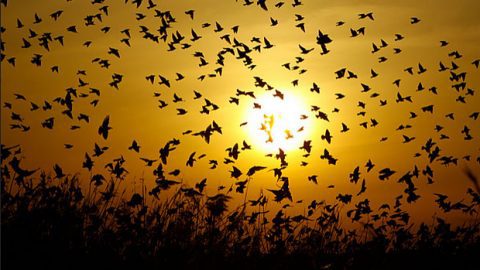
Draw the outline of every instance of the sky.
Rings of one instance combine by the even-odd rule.
[[[414,203],[404,202],[406,208],[419,220],[428,220],[437,211],[434,193],[447,194],[452,201],[461,200],[470,184],[463,173],[467,167],[480,175],[480,124],[472,115],[480,110],[480,100],[477,91],[480,84],[479,68],[471,63],[479,59],[480,21],[477,15],[480,4],[476,1],[362,1],[301,1],[303,5],[295,6],[288,0],[279,8],[274,6],[281,1],[266,1],[267,11],[255,3],[246,6],[244,1],[153,1],[158,5],[149,9],[147,0],[139,7],[129,1],[104,1],[98,4],[80,0],[43,2],[27,0],[19,2],[9,1],[1,10],[2,41],[4,58],[1,63],[1,143],[5,145],[21,144],[23,166],[50,171],[58,163],[68,175],[78,174],[87,184],[92,174],[101,173],[107,175],[104,165],[123,155],[129,173],[125,181],[126,190],[138,191],[142,178],[147,187],[153,187],[155,178],[152,173],[159,161],[149,168],[140,158],[159,159],[159,149],[174,137],[182,142],[171,153],[164,169],[167,173],[179,168],[180,174],[168,177],[191,186],[207,177],[207,192],[215,195],[218,186],[235,187],[234,183],[245,180],[248,169],[253,166],[268,167],[251,177],[247,198],[257,198],[262,191],[270,197],[274,208],[289,203],[294,211],[302,212],[308,202],[314,199],[333,202],[338,194],[354,194],[353,204],[368,197],[376,208],[385,202],[393,204],[398,195],[404,194],[405,184],[397,182],[400,177],[417,166],[421,176],[414,180],[420,199]],[[284,150],[288,164],[282,173],[289,178],[293,202],[274,203],[269,189],[278,189],[281,185],[273,175],[272,168],[279,168],[278,147]],[[159,37],[160,17],[155,17],[156,10],[170,13],[175,19],[167,30],[166,41],[155,42],[142,37],[141,26],[147,27],[149,32]],[[430,162],[422,147],[431,138],[441,150],[440,157],[458,159],[457,165],[442,166],[440,159]],[[86,96],[73,99],[73,120],[62,114],[66,107],[52,101],[58,97],[64,97],[69,87]],[[81,167],[86,153],[92,156],[95,143],[110,147],[102,156],[93,158],[95,165],[91,172]],[[221,126],[222,134],[213,133],[209,143],[194,135],[214,122]],[[270,143],[266,142],[268,134],[258,128],[273,112],[276,130]],[[466,73],[466,89],[456,91],[451,80],[451,71],[457,74]],[[253,63],[247,66],[239,58],[237,42],[247,45]],[[48,32],[53,38],[63,36],[63,46],[56,40],[49,42],[49,51],[41,46],[37,38]],[[316,41],[319,30],[331,38],[326,55]],[[227,148],[242,147],[244,141],[251,146],[251,150],[241,150],[237,160],[228,156]],[[108,114],[111,128],[107,139],[102,138],[97,131]],[[388,180],[379,180],[379,171],[386,168],[396,171]],[[326,148],[337,161],[335,166],[320,158]],[[171,51],[169,45],[177,31],[185,38]],[[433,171],[433,183],[429,184],[422,172],[428,165]],[[101,13],[101,21],[94,18],[94,25],[86,26],[84,17]],[[123,76],[117,90],[109,85],[115,73]],[[358,183],[350,183],[350,175],[358,165],[360,174]],[[51,117],[55,118],[53,129],[43,128],[41,123]],[[226,48],[234,51],[224,53],[223,66],[217,63],[217,54]],[[42,54],[41,67],[30,62],[34,54]],[[257,77],[271,86],[272,90],[254,85]],[[310,139],[312,147],[309,157],[301,145]],[[244,173],[237,179],[231,176],[233,165]],[[30,128],[27,132],[11,128],[11,124],[21,124]],[[141,147],[139,153],[128,149],[134,139]],[[96,58],[109,60],[109,69],[100,67]],[[197,159],[192,167],[185,164],[194,151]],[[356,197],[364,178],[368,191]],[[207,101],[219,107],[210,106],[208,114],[200,112]],[[413,101],[396,102],[397,92]],[[158,84],[160,76],[169,80],[170,87]],[[351,30],[364,29],[364,33],[351,38]],[[255,98],[245,95],[237,96],[237,90],[254,93]],[[364,165],[370,160],[376,165],[369,173]],[[52,104],[53,110],[43,111],[44,100]],[[294,138],[286,139],[282,129],[289,129]],[[232,191],[231,195],[241,202],[245,196]],[[77,119],[80,114],[89,115],[89,123]],[[315,116],[319,110],[328,116],[328,121]],[[338,79],[336,71],[346,69],[346,76]],[[12,112],[21,115],[22,122],[11,119]],[[322,138],[328,129],[332,138],[330,143]],[[195,53],[201,53],[208,64],[203,65]],[[49,15],[60,10],[61,14],[56,21]],[[23,38],[32,44],[29,48],[22,48]],[[469,129],[470,140],[465,140],[464,126]],[[434,108],[432,113],[421,110],[430,104]],[[100,96],[90,93],[90,88],[100,89]],[[120,58],[108,52],[111,48],[118,50]],[[439,73],[440,61],[449,69]],[[373,20],[358,15],[372,12]],[[31,112],[30,101],[41,107]],[[319,87],[319,94],[310,90],[314,83]],[[302,55],[299,45],[312,51]],[[218,162],[217,168],[211,169],[210,159]],[[202,37],[191,42],[193,31]],[[76,26],[77,33],[66,31],[69,26]],[[317,174],[317,185],[307,179]],[[27,100],[15,99],[15,94],[22,94]],[[357,78],[346,79],[350,70]],[[239,105],[229,102],[231,98],[238,98]],[[179,116],[177,109],[185,109],[187,113]],[[145,78],[155,74],[153,84]],[[224,158],[232,159],[234,163],[224,164]],[[215,32],[216,22],[224,29]],[[169,105],[159,109],[160,100]],[[203,95],[195,100],[194,90]],[[411,24],[412,17],[418,18],[420,22]],[[373,43],[380,49],[372,54]],[[296,26],[301,23],[305,26],[305,32]],[[58,73],[50,71],[53,66],[58,66]],[[80,129],[70,130],[71,125],[79,125]],[[419,64],[427,70],[419,74]],[[342,123],[350,129],[342,133]],[[35,13],[42,19],[35,24]],[[130,37],[121,32],[129,28]],[[267,49],[265,39],[274,46]],[[193,20],[187,13],[194,9]],[[25,26],[18,29],[17,19]],[[30,29],[38,35],[30,38]],[[177,72],[185,78],[177,81]],[[371,89],[362,92],[362,84]],[[438,90],[436,95],[430,90],[433,86]],[[183,100],[174,103],[174,95]],[[452,112],[455,120],[445,117]],[[15,58],[14,66],[6,60]],[[372,79],[372,69],[379,75]],[[79,79],[89,84],[81,87]],[[420,82],[425,90],[417,91]],[[440,41],[447,41],[448,45],[442,47]],[[100,9],[107,5],[108,14]],[[444,129],[435,132],[437,124]],[[96,107],[89,104],[98,99]],[[413,74],[405,72],[411,66]],[[400,79],[399,87],[392,83]],[[404,38],[395,40],[398,33]],[[239,27],[236,34],[231,27]],[[67,150],[65,144],[74,145]],[[409,128],[398,130],[401,125]]]

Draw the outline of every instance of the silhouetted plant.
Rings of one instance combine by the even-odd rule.
[[[475,266],[480,248],[480,229],[478,217],[480,197],[477,191],[467,189],[468,198],[453,204],[443,197],[436,201],[442,211],[460,211],[471,217],[471,221],[461,226],[453,226],[440,217],[435,217],[433,225],[423,224],[416,226],[411,222],[409,214],[398,205],[392,208],[383,205],[376,213],[367,198],[351,206],[351,196],[339,195],[335,204],[314,200],[308,206],[304,215],[289,216],[284,208],[269,214],[268,199],[262,193],[257,200],[245,201],[235,208],[230,202],[232,198],[228,193],[218,193],[210,197],[204,193],[205,181],[192,188],[161,177],[156,178],[155,187],[148,193],[143,186],[141,192],[128,195],[122,189],[122,181],[126,176],[122,158],[111,164],[111,176],[93,175],[85,188],[77,175],[69,176],[23,169],[16,154],[2,159],[1,198],[2,206],[2,266],[9,268],[20,268],[35,265],[45,268],[58,268],[62,267],[81,268],[89,264],[108,267],[121,267],[129,265],[150,266],[168,266],[202,268],[210,266],[216,268],[231,266],[261,268],[287,268],[297,266],[304,268],[323,269],[356,267],[383,268],[406,266],[408,260],[429,266],[447,267],[454,264],[464,267]],[[289,199],[288,180],[284,178],[282,189],[273,192],[276,200]],[[348,219],[361,227],[348,230],[341,223]]]

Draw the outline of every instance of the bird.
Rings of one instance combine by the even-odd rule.
[[[154,163],[158,160],[153,159],[143,158],[143,157],[139,159],[143,161],[144,161],[146,166],[150,167],[153,166],[153,162]]]
[[[269,26],[274,26],[278,25],[278,20],[276,20],[271,17],[270,16],[271,25]]]
[[[193,167],[194,163],[196,160],[195,158],[196,152],[192,152],[194,153],[191,153],[186,163],[186,166]]]
[[[402,135],[404,140],[403,139],[403,143],[407,143],[410,142],[416,138],[414,137],[409,137],[405,135]]]
[[[420,19],[416,17],[411,17],[410,20],[411,25],[412,24],[416,24],[420,22]]]
[[[472,64],[473,66],[474,64],[475,68],[479,68],[480,63],[480,59],[477,59],[473,61]]]
[[[108,138],[109,130],[113,129],[109,126],[109,124],[110,118],[108,114],[104,119],[102,123],[98,129],[98,134],[102,136],[105,140]]]
[[[320,45],[322,50],[321,54],[327,54],[329,51],[326,46],[328,44],[332,42],[331,38],[327,35],[329,34],[323,34],[319,29],[318,34],[316,38],[318,40],[316,41],[318,45]]]
[[[66,176],[63,172],[63,169],[57,164],[55,164],[53,168],[55,173],[55,177],[56,179],[60,179]]]
[[[140,147],[135,139],[134,141],[133,139],[131,146],[128,147],[129,150],[132,150],[138,153],[139,153],[140,149]]]
[[[314,50],[314,48],[308,49],[304,48],[302,45],[298,45],[301,51],[301,54],[307,54],[312,51]]]
[[[305,25],[302,21],[302,23],[300,23],[294,26],[296,27],[303,31],[303,32],[307,31],[305,29]]]
[[[366,13],[362,13],[358,14],[359,18],[359,19],[363,19],[368,18],[373,21],[374,19],[373,12],[370,12]]]
[[[324,135],[321,135],[321,139],[324,140],[326,140],[329,145],[331,142],[332,137],[329,130],[327,128]]]
[[[190,9],[190,10],[185,11],[185,14],[189,16],[191,20],[192,19],[193,20],[194,18],[195,10]]]

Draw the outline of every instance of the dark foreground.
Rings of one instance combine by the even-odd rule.
[[[2,209],[1,232],[1,269],[233,269],[480,269],[480,250],[479,221],[475,217],[480,205],[480,195],[470,188],[462,206],[452,207],[447,211],[462,211],[472,216],[472,222],[460,227],[454,227],[441,218],[436,218],[434,223],[415,225],[410,222],[408,214],[398,206],[373,211],[365,201],[357,204],[352,212],[345,216],[341,209],[350,203],[341,198],[338,203],[311,202],[306,215],[288,216],[285,209],[275,213],[267,213],[267,200],[262,195],[257,201],[247,201],[237,209],[228,209],[229,196],[221,193],[214,196],[206,196],[202,184],[192,188],[176,186],[177,191],[164,198],[165,190],[178,183],[163,179],[158,180],[156,189],[124,196],[119,187],[122,180],[114,176],[108,181],[104,179],[93,179],[88,188],[81,188],[77,177],[52,177],[38,173],[29,175],[30,171],[23,169],[14,160],[2,169],[1,196]],[[341,229],[340,218],[349,218],[359,224],[360,229],[352,231]],[[449,202],[441,201],[448,206]]]

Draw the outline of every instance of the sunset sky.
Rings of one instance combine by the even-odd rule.
[[[256,4],[244,5],[244,1],[216,1],[212,0],[158,1],[157,6],[150,8],[147,0],[139,7],[129,1],[102,1],[47,1],[9,1],[1,10],[2,42],[4,46],[1,68],[1,144],[8,146],[21,144],[23,167],[51,172],[55,164],[60,165],[66,174],[77,174],[87,182],[94,173],[108,175],[104,165],[123,155],[128,173],[125,183],[128,191],[138,191],[142,177],[148,189],[153,187],[155,178],[152,173],[159,163],[159,150],[174,138],[181,142],[170,154],[164,169],[169,178],[191,186],[207,177],[207,194],[216,194],[218,186],[233,187],[231,194],[240,202],[245,194],[235,194],[235,183],[246,179],[247,170],[254,165],[268,167],[251,177],[247,197],[256,199],[262,191],[269,196],[272,206],[278,207],[286,203],[276,204],[267,189],[280,189],[272,169],[281,167],[281,162],[274,157],[283,149],[288,163],[282,174],[290,179],[293,211],[302,212],[306,205],[296,201],[326,200],[334,201],[338,194],[353,194],[353,203],[369,198],[375,210],[383,203],[395,204],[395,197],[403,194],[405,209],[420,220],[428,220],[437,210],[434,193],[447,194],[451,201],[460,201],[471,184],[463,172],[467,167],[480,176],[480,128],[478,114],[480,110],[479,85],[480,1],[396,1],[352,0],[328,1],[302,0],[302,5],[293,6],[291,0],[276,8],[277,1],[266,0],[267,10]],[[421,171],[414,181],[420,200],[410,204],[405,201],[405,184],[397,181],[416,166]],[[73,97],[72,119],[61,113],[68,108],[54,101],[58,97],[65,98],[67,88],[75,88],[78,97]],[[163,23],[156,11],[170,12],[174,20],[169,23],[165,42],[158,30]],[[430,138],[441,149],[438,158],[431,163],[423,147]],[[209,143],[195,133],[206,129],[215,120],[223,133],[213,132]],[[266,132],[259,129],[273,113],[275,120],[271,143]],[[107,139],[102,138],[97,131],[108,114],[111,128]],[[317,39],[319,31],[332,38],[324,55]],[[387,167],[396,172],[387,180],[379,180],[379,171]],[[101,157],[93,157],[94,144],[110,147]],[[86,152],[94,161],[92,172],[82,167]],[[41,46],[38,38],[50,32],[49,51]],[[238,56],[246,47],[252,63],[247,66]],[[115,73],[124,76],[116,89],[109,85]],[[320,157],[326,149],[337,160],[335,165]],[[351,183],[348,179],[358,165],[360,174],[358,183]],[[236,144],[240,152],[236,160],[225,151]],[[144,37],[141,26],[159,39],[158,43]],[[426,165],[433,170],[433,183],[429,184],[425,175]],[[85,25],[85,17],[101,14],[101,21],[95,17],[93,25]],[[459,160],[456,165],[442,165],[441,157]],[[233,165],[244,173],[237,180],[231,176]],[[41,123],[53,116],[53,129],[43,128]],[[30,62],[36,53],[42,55],[41,67]],[[139,153],[128,149],[134,139],[141,147]],[[308,140],[312,141],[310,156],[301,146]],[[184,39],[170,47],[177,30]],[[196,160],[192,167],[185,164],[194,151]],[[148,168],[140,158],[158,160]],[[364,178],[367,191],[356,197]],[[111,67],[103,69],[97,62],[107,59]],[[272,88],[256,86],[256,76]],[[12,124],[25,125],[30,130],[11,129]],[[452,71],[456,76],[465,72],[467,77],[452,81]],[[403,98],[410,96],[412,101],[397,102],[399,92]],[[370,160],[375,165],[369,173],[364,165]],[[451,86],[466,82],[465,89],[456,90]],[[170,87],[160,83],[159,75],[169,80]],[[80,114],[89,115],[89,123],[78,119]],[[337,78],[336,72],[346,68],[344,78]],[[51,110],[42,110],[45,100],[53,106]],[[352,29],[356,32],[363,27],[365,33],[352,37]],[[63,11],[56,21],[50,15],[59,10]],[[327,115],[329,121],[316,117],[319,111]],[[237,95],[238,91],[252,92],[256,96]],[[218,54],[223,51],[223,65],[218,64]],[[241,150],[244,141],[251,146],[251,150]],[[330,143],[324,138],[327,129],[332,137]],[[12,113],[20,114],[22,121],[12,119]],[[211,169],[210,159],[218,162],[217,168]],[[214,103],[207,106],[208,114],[200,112],[208,102]],[[192,42],[192,30],[201,38]],[[318,185],[307,178],[316,174]],[[358,16],[372,12],[373,19]],[[91,93],[91,88],[100,90],[100,96]],[[22,38],[32,44],[24,49]],[[181,170],[177,176],[167,174],[177,169]],[[22,94],[27,100],[16,99],[15,94]],[[145,78],[155,74],[153,84]],[[224,164],[224,158],[232,159],[234,163]],[[63,46],[55,38],[63,35]],[[312,51],[302,53],[299,45]],[[311,91],[314,84],[318,86],[320,92]],[[66,30],[75,25],[77,33]],[[433,112],[421,110],[432,105]],[[40,107],[32,112],[32,102]],[[178,109],[184,109],[186,113],[178,116]],[[440,61],[447,69],[440,72]],[[193,19],[186,13],[194,9]],[[288,128],[293,138],[286,139]],[[42,20],[35,24],[35,14]],[[380,50],[373,53],[373,43]],[[349,71],[357,77],[348,79]],[[342,133],[342,123],[349,128]],[[160,101],[168,104],[159,109]],[[50,69],[58,66],[58,74]],[[239,105],[230,101],[237,97]],[[24,25],[17,28],[17,19]],[[399,130],[400,125],[412,127]],[[194,91],[202,94],[196,99]],[[372,78],[372,70],[379,75]],[[413,75],[406,71],[411,66]],[[427,70],[422,73],[419,64]],[[420,82],[424,89],[418,91]]]

